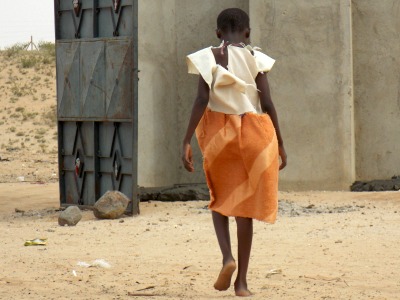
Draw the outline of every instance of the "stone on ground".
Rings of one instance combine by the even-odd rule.
[[[127,196],[122,193],[118,191],[107,191],[95,204],[93,210],[95,217],[101,219],[116,219],[122,216],[126,210],[130,200]]]
[[[160,187],[150,188],[140,187],[140,197],[141,201],[157,200],[162,201],[179,201],[202,200],[209,200],[210,196],[208,188],[206,184],[193,184],[189,185],[177,185],[165,187]]]
[[[58,220],[59,225],[63,226],[67,225],[70,226],[74,226],[81,220],[82,216],[80,209],[76,206],[70,206],[60,213]]]

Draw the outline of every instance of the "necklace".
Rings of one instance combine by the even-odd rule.
[[[231,43],[228,41],[222,41],[221,46],[220,44],[221,49],[220,51],[221,55],[224,55],[224,49],[228,46],[230,45],[242,48],[248,48],[252,53],[252,49],[250,45],[246,45],[246,44],[242,42],[240,43]]]

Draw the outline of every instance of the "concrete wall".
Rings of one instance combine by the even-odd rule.
[[[354,145],[352,133],[352,73],[351,50],[351,18],[350,1],[323,1],[319,0],[295,1],[250,0],[250,9],[252,36],[252,43],[259,46],[277,61],[269,76],[273,100],[277,109],[288,158],[288,166],[281,174],[280,186],[285,189],[346,189],[354,178]]]
[[[273,99],[277,109],[289,159],[287,168],[281,173],[280,188],[300,190],[307,189],[347,189],[355,179],[386,178],[399,173],[400,159],[399,153],[400,143],[400,66],[399,62],[400,44],[398,29],[400,25],[400,2],[395,0],[376,1],[372,0],[204,0],[139,0],[139,118],[139,185],[158,186],[180,183],[204,182],[201,154],[193,138],[196,172],[192,175],[183,170],[180,161],[180,148],[196,92],[198,77],[187,74],[185,55],[207,46],[219,44],[215,34],[217,14],[223,9],[229,7],[239,7],[248,12],[251,20],[253,45],[258,45],[277,61],[269,76]]]
[[[356,138],[356,171],[358,179],[383,179],[400,174],[400,46],[400,0],[383,0],[379,1],[367,0],[353,0],[353,27],[354,71]]]
[[[178,151],[177,142],[177,121],[175,117],[177,108],[176,53],[175,6],[175,0],[139,0],[139,71],[139,131],[138,144],[139,148],[138,175],[138,185],[153,186],[163,186],[177,182],[176,161],[176,155]]]
[[[195,174],[190,174],[182,169],[179,155],[182,141],[196,92],[198,76],[188,76],[185,59],[186,55],[203,47],[219,44],[215,34],[217,16],[221,10],[230,7],[239,7],[248,12],[248,0],[243,0],[161,0],[139,0],[139,115],[139,141],[138,184],[144,186],[162,186],[185,182],[205,182],[202,166],[202,159],[194,137],[193,144],[195,150],[196,170]]]

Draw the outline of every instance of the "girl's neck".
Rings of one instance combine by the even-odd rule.
[[[238,44],[242,43],[247,44],[248,41],[243,33],[226,33],[221,36],[221,41],[229,42],[231,44]]]

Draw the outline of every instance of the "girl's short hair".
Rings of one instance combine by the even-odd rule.
[[[224,32],[241,32],[250,27],[249,22],[249,17],[247,13],[242,10],[238,8],[229,8],[224,10],[218,15],[217,22],[217,28]]]

